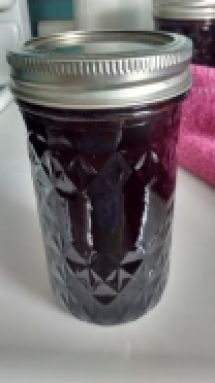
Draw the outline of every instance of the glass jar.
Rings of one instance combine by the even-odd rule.
[[[189,0],[191,1],[183,0],[154,0],[154,9],[155,25],[157,30],[174,32],[183,34],[192,39],[194,47],[192,63],[196,64],[215,67],[215,47],[214,43],[215,29],[215,0]]]
[[[214,155],[215,147],[215,114],[214,110],[215,98],[214,88],[215,86],[215,46],[214,42],[215,34],[215,0],[193,0],[189,1],[183,0],[155,0],[154,9],[155,22],[157,30],[182,33],[192,39],[194,48],[191,70],[193,82],[192,91],[183,106],[181,124],[179,144],[177,150],[179,163],[182,167],[191,172],[213,186],[215,186],[215,159]]]
[[[29,150],[41,224],[48,262],[51,284],[56,295],[64,307],[78,318],[100,324],[117,324],[137,318],[156,305],[162,295],[168,276],[176,175],[176,145],[179,127],[181,102],[191,84],[188,63],[191,57],[191,42],[185,37],[170,34],[150,32],[78,32],[51,36],[27,43],[21,51],[9,53],[8,60],[12,68],[12,88],[27,126]]]

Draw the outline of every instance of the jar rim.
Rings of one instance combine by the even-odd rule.
[[[191,85],[191,80],[188,65],[192,56],[192,42],[187,37],[171,33],[143,31],[110,31],[90,32],[78,31],[76,32],[68,32],[30,40],[19,51],[8,52],[8,61],[11,67],[11,87],[16,97],[32,103],[63,108],[112,108],[160,101],[180,95],[187,91]]]
[[[169,19],[194,20],[200,20],[215,19],[215,0],[188,0],[190,1],[184,0],[154,0],[153,8],[154,18]]]

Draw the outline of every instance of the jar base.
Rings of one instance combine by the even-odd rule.
[[[66,312],[71,315],[75,318],[83,322],[95,325],[104,326],[108,327],[126,324],[137,320],[144,316],[149,312],[155,308],[160,302],[165,291],[166,286],[168,281],[168,273],[166,277],[159,281],[156,288],[151,297],[146,304],[144,304],[145,300],[138,298],[135,303],[132,307],[126,309],[124,315],[118,316],[116,311],[112,310],[107,315],[99,316],[98,314],[93,316],[88,313],[83,306],[81,308],[81,305],[74,302],[72,304],[71,294],[67,292],[67,295],[70,296],[70,299],[65,299],[65,289],[64,291],[56,285],[56,281],[54,282],[51,277],[51,284],[54,297],[57,305]]]

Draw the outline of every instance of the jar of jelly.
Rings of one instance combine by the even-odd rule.
[[[154,13],[156,29],[164,31],[170,31],[183,34],[191,38],[194,46],[193,58],[192,62],[195,64],[213,67],[215,66],[215,48],[214,44],[215,28],[215,0],[189,0],[191,1],[183,0],[154,0]]]
[[[191,80],[188,65],[191,57],[192,45],[188,38],[173,34],[148,32],[69,32],[49,37],[35,39],[25,44],[22,50],[8,54],[12,80],[11,86],[26,123],[33,179],[35,187],[52,288],[62,305],[78,318],[100,324],[116,324],[136,319],[157,304],[164,290],[168,274],[176,175],[176,147],[180,117],[181,102],[191,85]]]
[[[179,164],[187,170],[193,173],[214,187],[215,185],[215,161],[214,157],[215,145],[215,111],[214,107],[215,101],[215,46],[214,42],[215,36],[215,0],[180,0],[155,0],[154,7],[155,23],[158,30],[181,33],[191,38],[193,42],[194,52],[191,69],[193,81],[192,91],[183,106],[181,125],[181,131],[178,148],[177,148]]]

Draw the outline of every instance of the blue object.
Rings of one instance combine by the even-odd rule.
[[[72,0],[28,0],[29,9],[33,36],[37,36],[37,26],[39,21],[44,20],[71,20],[73,15],[72,8]]]

